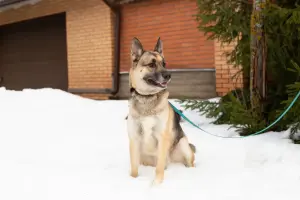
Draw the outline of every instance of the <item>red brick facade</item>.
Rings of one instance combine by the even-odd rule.
[[[232,44],[221,48],[220,42],[207,40],[203,33],[197,29],[197,23],[194,16],[197,12],[197,4],[195,0],[148,0],[146,1],[122,6],[121,41],[121,72],[127,72],[130,66],[130,42],[133,37],[138,37],[143,44],[145,49],[153,49],[158,36],[160,36],[164,43],[164,53],[168,64],[168,68],[175,69],[204,68],[215,68],[216,72],[216,86],[217,94],[221,96],[230,90],[237,86],[241,86],[241,78],[236,82],[230,78],[239,70],[227,64],[224,53],[232,48]]]
[[[139,38],[144,46],[145,49],[153,49],[157,39],[160,36],[164,43],[164,53],[169,68],[214,68],[214,42],[206,40],[204,34],[197,29],[197,24],[193,16],[197,11],[197,5],[195,0],[148,0],[143,2],[126,5],[122,7],[121,40],[121,71],[128,71],[130,64],[130,43],[133,37]]]
[[[195,0],[146,0],[128,4],[121,5],[121,24],[120,31],[121,35],[120,54],[120,71],[125,72],[129,70],[130,66],[130,44],[133,37],[138,37],[143,44],[145,49],[153,49],[158,37],[162,38],[164,45],[164,53],[167,62],[168,68],[175,69],[190,69],[194,68],[211,69],[216,69],[216,87],[218,95],[223,95],[234,86],[229,78],[237,71],[225,62],[225,57],[221,54],[230,47],[221,48],[218,42],[207,40],[203,33],[197,29],[197,23],[194,16],[197,12],[197,4]],[[111,75],[114,64],[114,34],[113,30],[114,22],[112,10],[100,0],[88,0],[84,1],[78,0],[41,0],[32,5],[30,4],[14,9],[0,10],[0,25],[7,24],[57,13],[65,12],[66,16],[68,61],[68,74],[69,88],[111,88],[112,79]],[[92,94],[83,94],[83,96],[94,98],[106,98],[108,95]]]

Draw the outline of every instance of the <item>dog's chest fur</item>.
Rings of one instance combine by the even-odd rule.
[[[158,145],[158,141],[161,133],[164,127],[164,124],[162,120],[159,116],[150,116],[146,117],[143,117],[136,121],[140,126],[141,130],[140,135],[140,147],[143,154],[154,155],[156,155],[156,153]]]
[[[140,142],[140,149],[143,154],[156,156],[156,154],[158,143],[159,138],[163,132],[165,128],[167,122],[168,116],[168,101],[164,97],[165,93],[149,97],[139,96],[133,96],[130,101],[130,105],[128,121],[129,134],[135,138],[136,142]]]

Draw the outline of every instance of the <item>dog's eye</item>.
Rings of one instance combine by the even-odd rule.
[[[156,64],[155,63],[151,63],[150,62],[149,67],[154,68],[156,67]]]
[[[162,65],[165,69],[166,65],[166,64],[163,60]]]

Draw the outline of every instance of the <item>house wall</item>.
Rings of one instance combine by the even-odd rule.
[[[57,13],[66,12],[67,39],[69,86],[69,88],[104,88],[111,87],[111,76],[113,64],[113,50],[114,46],[113,33],[113,15],[109,7],[100,0],[71,0],[36,0],[27,2],[35,4],[25,4],[16,9],[0,9],[0,25],[7,24]],[[81,95],[97,99],[106,99],[108,95],[89,94],[83,94]]]
[[[164,55],[169,69],[210,68],[214,68],[214,42],[206,40],[204,34],[197,29],[197,23],[193,15],[197,13],[197,5],[195,0],[149,0],[141,2],[135,3],[122,6],[121,39],[121,71],[124,72],[129,70],[130,66],[130,46],[132,38],[135,37],[139,38],[146,50],[153,50],[159,36],[161,37],[164,47]]]
[[[149,0],[122,6],[121,39],[121,80],[119,96],[124,97],[128,97],[128,84],[124,85],[128,77],[127,71],[130,69],[130,43],[133,37],[138,37],[146,49],[152,50],[159,35],[163,41],[164,47],[164,53],[168,68],[175,71],[176,69],[187,70],[180,72],[174,72],[176,78],[172,79],[169,88],[175,96],[182,96],[194,98],[194,97],[203,98],[221,96],[225,94],[236,86],[241,86],[241,78],[232,81],[231,77],[237,73],[239,69],[234,69],[232,65],[227,64],[225,54],[228,50],[232,50],[234,44],[228,44],[223,46],[217,41],[207,40],[203,33],[197,29],[198,25],[194,16],[197,12],[197,3],[193,0]],[[200,69],[197,72],[189,69],[196,69]],[[214,84],[212,88],[210,84]]]
[[[187,97],[193,97],[198,93],[200,98],[209,97],[217,95],[223,95],[235,86],[241,84],[241,81],[234,85],[230,78],[238,70],[227,64],[225,60],[224,52],[233,46],[228,45],[223,48],[217,41],[208,41],[202,32],[197,29],[197,23],[193,16],[197,11],[197,5],[195,0],[146,0],[144,1],[121,6],[121,66],[120,95],[124,96],[128,95],[128,84],[124,82],[129,74],[126,74],[130,66],[130,42],[133,37],[138,37],[141,41],[146,49],[153,49],[157,38],[160,36],[164,43],[164,52],[168,67],[173,70],[180,69],[187,70],[184,72],[175,72],[173,82],[170,89],[177,95],[182,94]],[[0,9],[0,25],[7,24],[57,13],[66,12],[68,62],[69,88],[111,88],[111,76],[113,65],[113,52],[114,48],[113,27],[113,14],[108,6],[104,4],[102,0],[29,0],[30,4],[26,4],[16,9]],[[84,96],[96,99],[106,99],[108,95],[90,94],[81,94]],[[193,71],[188,71],[188,69],[199,69],[197,72]],[[206,78],[202,80],[197,80],[202,76]],[[194,83],[199,84],[195,87]]]
[[[224,95],[231,90],[235,89],[236,88],[242,87],[242,81],[243,79],[242,74],[240,71],[241,67],[235,67],[232,65],[227,63],[227,60],[225,55],[228,51],[232,51],[234,49],[235,43],[227,44],[222,44],[218,41],[216,40],[214,46],[215,44],[215,62],[214,64],[216,72],[216,91],[218,96],[222,96]]]
[[[164,48],[164,55],[166,59],[168,69],[172,71],[172,79],[168,87],[170,94],[170,98],[210,98],[216,96],[214,61],[214,41],[208,41],[202,32],[197,29],[197,23],[193,14],[197,13],[197,5],[195,0],[148,0],[131,4],[123,5],[121,9],[121,49],[120,66],[121,70],[120,89],[118,95],[119,98],[128,98],[129,94],[128,81],[128,73],[131,64],[130,57],[130,50],[132,38],[137,37],[142,43],[145,50],[153,50],[159,36],[162,39]]]

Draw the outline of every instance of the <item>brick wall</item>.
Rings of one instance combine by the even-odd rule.
[[[32,5],[28,4],[16,9],[11,9],[0,12],[0,25],[7,24],[15,22],[63,12],[66,12],[67,19],[66,23],[67,27],[68,65],[69,81],[69,88],[102,88],[111,87],[111,75],[113,63],[113,33],[112,24],[113,16],[111,10],[100,0],[41,0]],[[107,98],[107,95],[87,94],[81,95],[97,99]]]
[[[197,11],[197,5],[195,0],[148,0],[146,1],[122,6],[121,39],[121,71],[128,71],[130,67],[130,45],[133,37],[138,37],[141,41],[145,49],[153,50],[158,37],[160,36],[164,43],[164,52],[166,59],[169,68],[214,68],[214,41],[207,41],[203,33],[197,29],[197,23],[193,16]]]
[[[132,37],[136,36],[140,39],[146,49],[153,49],[159,35],[164,42],[165,55],[169,68],[216,68],[216,88],[219,95],[223,95],[235,86],[230,78],[238,70],[227,64],[223,55],[224,51],[229,50],[230,45],[224,48],[216,41],[207,41],[205,36],[197,28],[197,24],[192,15],[196,13],[196,1],[192,0],[149,0],[142,2],[122,6],[121,39],[121,71],[128,71],[130,64],[130,44]],[[26,5],[16,9],[12,9],[0,12],[0,25],[62,12],[66,12],[67,16],[68,60],[69,88],[104,88],[111,87],[111,75],[113,64],[113,50],[114,46],[113,33],[113,15],[109,8],[100,0],[43,0],[31,5]],[[107,98],[107,95],[89,94],[84,94],[81,96],[97,99]],[[241,84],[240,80],[237,84],[237,86]]]
[[[192,15],[197,14],[197,8],[196,1],[192,0],[147,0],[149,1],[122,6],[122,12],[121,35],[121,71],[128,71],[130,64],[130,42],[133,37],[138,37],[141,41],[146,49],[153,49],[158,36],[161,36],[164,43],[165,56],[169,68],[216,68],[216,90],[218,95],[222,96],[235,87],[240,87],[242,83],[242,76],[237,80],[231,78],[240,70],[227,63],[224,53],[233,48],[233,44],[229,44],[222,46],[219,42],[207,40],[203,33],[197,29],[197,23]]]
[[[114,41],[112,37],[113,33],[113,19],[109,9],[106,5],[100,4],[100,5],[93,7],[82,9],[74,10],[67,12],[67,22],[68,44],[69,77],[69,88],[112,88],[112,83],[111,78],[113,63],[113,55]],[[91,94],[87,95],[83,95],[93,98],[101,97],[106,95],[100,95]]]
[[[242,73],[238,73],[240,69],[241,68],[236,68],[232,65],[228,64],[227,61],[226,57],[224,54],[229,51],[233,50],[235,44],[234,43],[230,44],[224,44],[222,45],[219,41],[215,41],[215,59],[216,79],[216,89],[218,96],[222,96],[224,95],[231,90],[242,86]]]

